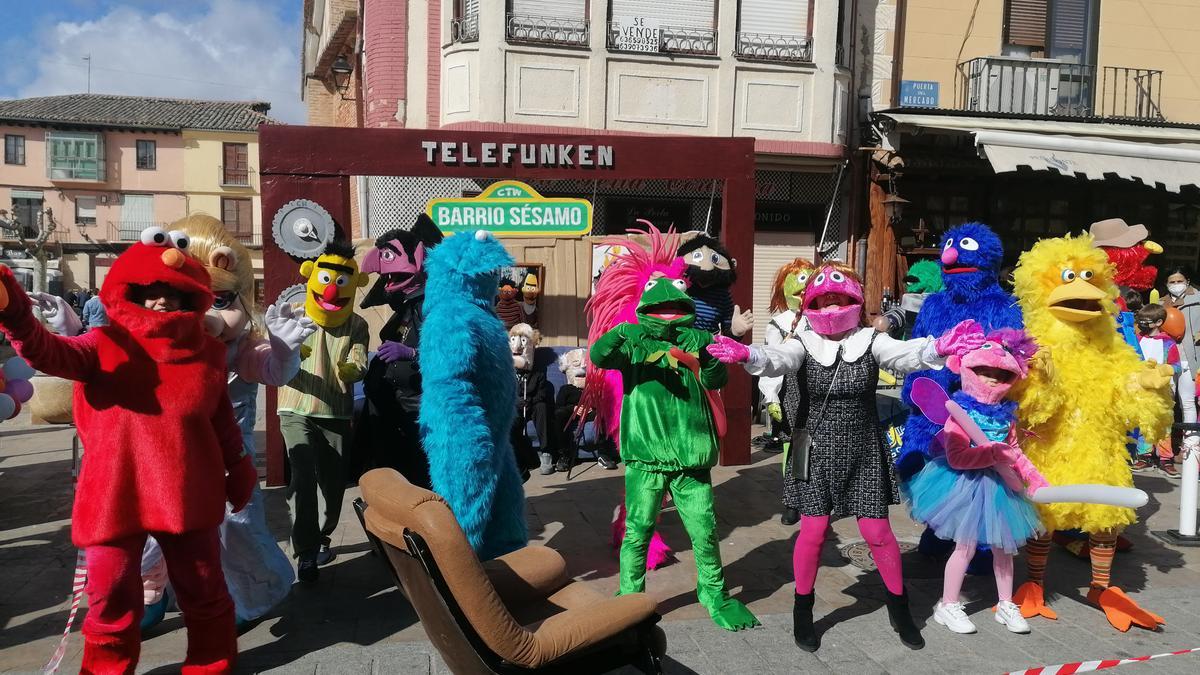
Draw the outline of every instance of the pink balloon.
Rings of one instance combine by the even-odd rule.
[[[18,379],[18,380],[10,380],[3,392],[10,396],[20,403],[29,402],[34,392],[33,384],[27,380]]]

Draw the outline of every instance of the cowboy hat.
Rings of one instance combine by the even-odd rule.
[[[1112,218],[1096,222],[1090,226],[1089,231],[1094,239],[1094,245],[1098,247],[1105,246],[1117,248],[1127,248],[1135,246],[1140,242],[1148,238],[1149,233],[1146,227],[1142,224],[1130,226],[1122,218]]]

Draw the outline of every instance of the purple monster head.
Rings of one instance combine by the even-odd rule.
[[[423,290],[425,278],[424,263],[428,250],[442,240],[441,232],[427,215],[422,213],[410,230],[394,229],[380,236],[371,250],[364,257],[362,272],[376,274],[380,277],[361,304],[362,308],[385,304],[396,306],[407,298],[419,295]]]

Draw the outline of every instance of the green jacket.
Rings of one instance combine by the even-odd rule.
[[[705,390],[720,389],[728,380],[726,366],[710,356],[704,348],[714,341],[709,333],[689,327],[676,325],[641,316],[638,324],[623,323],[604,334],[591,346],[590,355],[595,366],[621,371],[624,389],[620,426],[620,455],[627,465],[648,471],[666,472],[690,469],[707,469],[715,465],[718,455],[718,440],[710,406]],[[673,346],[699,359],[699,380],[688,367],[669,353]]]

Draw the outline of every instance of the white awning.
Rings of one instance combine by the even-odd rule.
[[[1106,139],[1000,131],[974,130],[975,141],[981,155],[985,157],[997,173],[1016,171],[1020,166],[1036,170],[1052,170],[1066,176],[1083,176],[1093,180],[1103,180],[1106,175],[1115,175],[1125,179],[1139,181],[1150,186],[1161,183],[1168,191],[1179,192],[1183,185],[1200,186],[1200,144],[1132,142]]]

